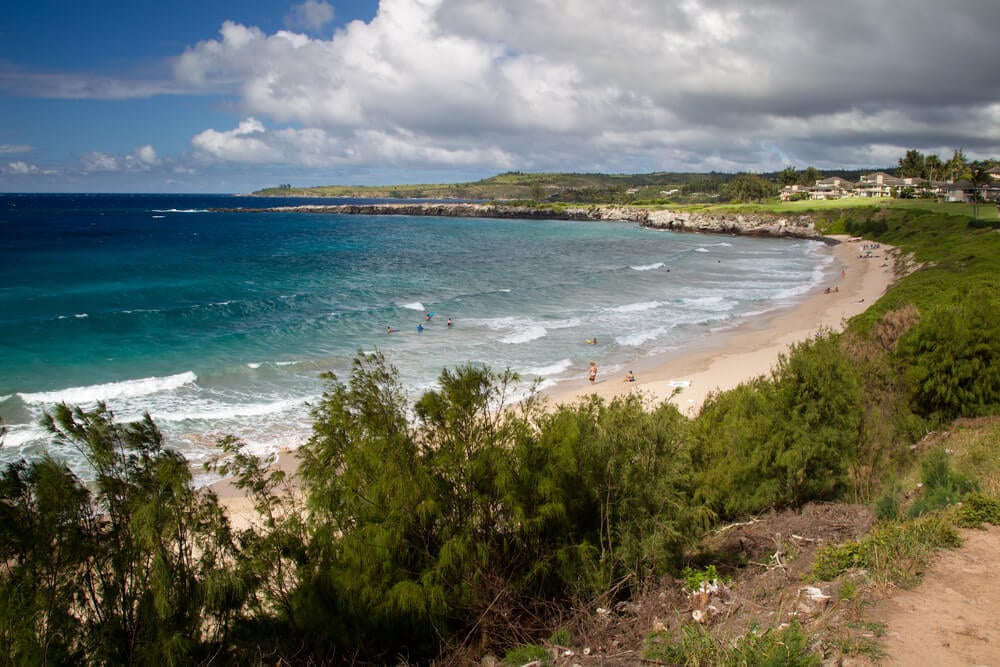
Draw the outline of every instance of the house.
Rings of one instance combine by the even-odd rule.
[[[792,184],[782,188],[780,192],[780,197],[781,201],[791,201],[809,198],[809,189],[805,186],[797,184]]]
[[[814,186],[809,190],[810,198],[816,200],[825,200],[840,199],[852,196],[855,185],[851,182],[840,177],[832,177],[824,179],[817,180]]]
[[[884,172],[876,172],[868,174],[862,174],[860,180],[855,189],[856,196],[861,197],[891,197],[898,194],[901,189],[907,185],[903,179],[892,176]]]
[[[975,187],[971,181],[967,180],[962,180],[951,183],[945,183],[941,184],[939,197],[944,201],[949,203],[954,202],[971,203],[973,199]]]

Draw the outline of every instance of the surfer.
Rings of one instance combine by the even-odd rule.
[[[386,333],[390,335],[393,331],[391,325],[387,325],[386,329]]]
[[[586,344],[596,345],[598,341],[597,337],[590,339],[586,339]]]
[[[434,315],[434,313],[432,312],[425,314],[425,321],[427,321],[429,322]]]

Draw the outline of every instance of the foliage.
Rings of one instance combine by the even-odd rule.
[[[700,570],[688,566],[683,569],[681,575],[685,583],[685,590],[689,592],[701,591],[704,585],[711,585],[717,582],[725,582],[726,578],[721,577],[714,565],[709,565]]]
[[[756,626],[729,645],[713,638],[702,625],[684,626],[680,641],[674,641],[663,631],[647,635],[644,656],[645,660],[689,667],[741,667],[746,665],[765,666],[804,667],[822,664],[820,657],[812,654],[809,649],[809,640],[800,623],[794,621],[786,627],[761,630]]]
[[[939,510],[961,501],[964,496],[977,489],[975,482],[966,476],[951,470],[950,456],[942,446],[930,451],[921,462],[923,485],[919,496],[908,511],[909,516],[915,517]]]
[[[982,528],[985,522],[1000,527],[1000,501],[987,497],[980,493],[971,493],[964,498],[956,516],[956,524],[961,527],[968,528]]]
[[[957,417],[993,414],[1000,408],[1000,302],[994,292],[985,288],[971,290],[953,303],[930,308],[922,316],[919,321],[901,340],[899,354],[904,364],[915,411],[936,421],[947,421]]]
[[[812,579],[819,581],[830,581],[848,569],[859,568],[867,570],[870,578],[885,584],[892,583],[906,587],[918,582],[929,559],[936,548],[954,548],[960,546],[961,539],[950,523],[940,515],[934,514],[903,522],[888,522],[880,524],[859,540],[837,545],[827,545],[820,548],[812,567]]]
[[[537,663],[541,665],[548,665],[549,651],[545,646],[536,644],[531,645],[524,645],[513,648],[505,654],[502,664],[514,667],[519,667],[531,663]]]
[[[149,417],[126,425],[116,423],[111,412],[102,403],[91,411],[59,405],[44,419],[54,438],[75,447],[88,459],[96,475],[93,493],[65,466],[47,458],[30,465],[22,463],[9,466],[2,479],[3,547],[0,587],[5,604],[0,638],[8,655],[17,657],[16,662],[152,663],[187,664],[215,651],[227,627],[226,619],[232,608],[209,595],[205,583],[224,569],[232,554],[228,525],[213,495],[196,493],[187,463],[178,453],[162,448],[162,437]]]
[[[765,200],[776,195],[778,190],[776,185],[757,174],[739,174],[730,182],[723,187],[723,194],[730,200],[744,203]]]
[[[230,567],[210,580],[209,595],[227,601],[242,613],[233,615],[237,623],[232,633],[234,655],[255,655],[270,647],[280,655],[284,637],[296,637],[302,633],[294,600],[295,587],[307,560],[306,515],[300,499],[285,471],[250,453],[244,443],[231,436],[225,436],[217,444],[221,451],[221,459],[208,463],[207,468],[229,478],[235,488],[245,493],[252,503],[256,521],[235,532],[234,539],[239,548]]]
[[[857,374],[838,351],[837,338],[830,333],[792,347],[790,354],[782,357],[769,382],[762,377],[729,391],[713,395],[706,401],[695,425],[694,464],[697,476],[696,495],[722,516],[734,517],[773,507],[799,506],[809,501],[835,498],[847,485],[849,467],[857,458],[857,437],[861,416],[861,395]]]

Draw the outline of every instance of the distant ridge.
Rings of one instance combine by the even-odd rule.
[[[686,201],[690,199],[704,200],[718,194],[722,186],[736,178],[739,173],[707,172],[656,172],[637,174],[566,173],[532,173],[511,171],[474,182],[447,184],[423,184],[368,186],[331,185],[308,187],[294,187],[290,184],[254,191],[251,196],[272,197],[326,197],[400,199],[453,199],[467,201],[512,200],[541,201],[561,201],[571,203],[624,203],[652,200]],[[823,177],[837,176],[850,180],[859,180],[861,174],[876,171],[895,171],[894,167],[848,170],[828,170],[820,172]],[[781,172],[757,173],[767,180],[776,181]]]

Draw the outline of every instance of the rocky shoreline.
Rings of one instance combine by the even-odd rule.
[[[386,203],[380,204],[308,205],[275,207],[260,209],[213,209],[228,212],[290,212],[365,215],[397,215],[521,219],[552,219],[582,221],[607,221],[636,223],[644,227],[680,232],[692,232],[771,237],[788,237],[832,241],[816,233],[814,217],[807,214],[793,214],[741,213],[728,214],[649,209],[625,206],[613,206],[561,207],[557,208],[471,203]]]

